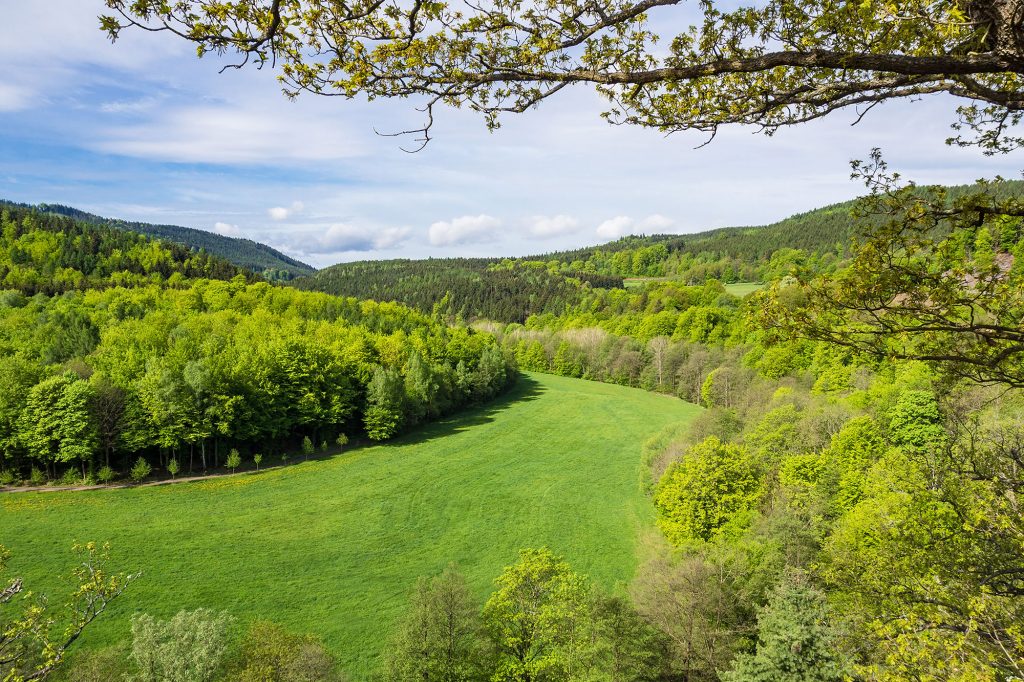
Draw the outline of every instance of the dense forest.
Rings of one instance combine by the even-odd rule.
[[[405,427],[495,395],[515,378],[514,369],[490,336],[441,324],[402,305],[343,298],[252,282],[221,260],[135,235],[26,210],[6,211],[3,218],[5,288],[0,295],[0,460],[5,484],[24,477],[39,480],[67,475],[79,481],[126,471],[133,460],[190,470],[216,465],[230,448],[281,455],[306,440],[317,445],[357,434],[385,440]]]
[[[310,277],[297,280],[293,284],[302,289],[322,291],[333,294],[400,302],[427,313],[438,312],[452,319],[484,318],[523,322],[532,314],[551,312],[557,314],[578,301],[583,293],[594,287],[622,287],[621,277],[582,273],[552,273],[543,268],[530,267],[497,269],[491,259],[448,259],[369,261],[339,264],[322,270]]]
[[[0,205],[21,208],[35,208],[40,212],[61,215],[80,222],[141,234],[151,238],[182,245],[196,251],[202,251],[222,258],[239,267],[260,274],[270,281],[286,281],[295,277],[311,274],[315,270],[310,266],[290,257],[264,244],[243,238],[229,237],[197,229],[173,225],[153,224],[98,216],[72,207],[56,204],[43,204],[33,207],[1,201]]]

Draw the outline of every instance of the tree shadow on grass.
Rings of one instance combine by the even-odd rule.
[[[475,407],[469,407],[431,422],[420,425],[384,443],[372,444],[377,447],[403,446],[424,443],[437,439],[448,437],[457,433],[488,424],[495,420],[496,415],[522,402],[535,400],[547,390],[536,379],[524,374],[520,374],[516,383],[504,393],[485,403]]]

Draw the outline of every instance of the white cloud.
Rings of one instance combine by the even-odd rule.
[[[300,213],[304,210],[304,204],[300,201],[294,201],[290,207],[273,207],[268,210],[268,214],[272,220],[279,221],[285,220],[295,214]]]
[[[502,226],[500,219],[484,214],[473,216],[462,216],[449,221],[441,221],[431,224],[429,228],[429,239],[431,244],[435,246],[450,246],[471,243],[494,241],[496,237],[496,230]]]
[[[637,226],[638,231],[650,234],[662,232],[674,226],[676,222],[671,219],[660,214],[654,214],[642,220]]]
[[[297,107],[290,112],[282,112],[280,104],[267,107],[248,106],[241,101],[229,104],[190,106],[160,111],[137,125],[117,125],[98,130],[95,139],[88,143],[94,150],[150,160],[188,163],[247,164],[287,164],[336,161],[359,156],[358,147],[340,125],[329,127],[319,117]]]
[[[601,223],[596,229],[597,236],[604,239],[613,240],[632,233],[634,227],[634,223],[633,219],[627,216],[617,216]]]
[[[637,222],[632,217],[620,215],[604,221],[596,229],[597,236],[604,239],[615,240],[627,235],[638,234],[650,234],[661,233],[675,225],[675,221],[660,214],[653,214]]]
[[[577,232],[580,228],[580,224],[579,220],[571,216],[560,214],[552,217],[546,216],[535,216],[530,219],[529,230],[530,234],[542,238],[551,238]]]
[[[306,249],[306,252],[324,254],[351,251],[370,251],[391,249],[399,245],[410,237],[411,230],[406,227],[390,227],[376,228],[345,223],[341,223],[330,226],[314,246]]]
[[[214,225],[213,231],[223,236],[234,237],[240,237],[242,233],[238,225],[231,224],[223,222],[216,222]]]

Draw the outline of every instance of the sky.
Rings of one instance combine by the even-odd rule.
[[[61,203],[109,217],[187,226],[264,242],[318,267],[361,259],[528,255],[599,243],[634,233],[685,233],[733,225],[757,225],[856,196],[862,188],[849,179],[849,162],[880,146],[893,169],[920,183],[966,183],[985,176],[1020,176],[1020,155],[985,157],[975,150],[945,146],[955,105],[948,97],[879,106],[855,127],[853,111],[764,137],[742,128],[724,129],[710,146],[699,133],[666,135],[649,129],[609,126],[599,117],[603,101],[583,86],[524,114],[507,116],[498,132],[488,132],[480,115],[450,108],[437,111],[432,143],[416,155],[401,150],[409,141],[377,134],[416,127],[422,121],[413,100],[363,102],[305,96],[293,102],[283,96],[271,70],[221,70],[216,58],[196,59],[193,47],[168,35],[128,32],[113,46],[98,28],[102,0],[0,0],[3,22],[0,81],[0,198],[27,203]],[[686,18],[682,15],[658,17],[667,27]]]

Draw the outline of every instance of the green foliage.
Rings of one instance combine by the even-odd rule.
[[[152,472],[152,467],[144,458],[139,457],[130,471],[130,476],[133,481],[137,483],[144,481]]]
[[[253,623],[244,634],[234,660],[229,667],[230,671],[224,679],[228,682],[340,682],[344,678],[335,671],[336,662],[320,641],[313,636],[292,634],[277,624],[261,620]]]
[[[260,453],[255,453],[253,456],[253,461],[256,467],[256,470],[259,471],[259,467],[263,460],[263,455]]]
[[[492,679],[498,681],[535,680],[539,682],[577,679],[585,670],[585,660],[589,637],[587,630],[590,617],[590,588],[587,580],[573,572],[565,561],[555,556],[547,549],[521,551],[517,564],[507,568],[495,581],[497,588],[485,605],[483,612],[484,623],[496,648],[497,656],[496,671]]]
[[[229,453],[225,464],[233,473],[241,464],[241,457],[237,449],[232,448]]]
[[[315,449],[312,441],[309,436],[304,436],[301,446],[302,453],[307,457],[315,452]]]
[[[171,474],[172,478],[176,477],[180,470],[180,466],[176,458],[172,458],[167,465],[167,471]]]
[[[763,493],[761,464],[741,446],[722,442],[713,436],[688,450],[681,460],[672,464],[659,482],[654,499],[659,515],[659,525],[673,544],[683,545],[693,541],[708,541],[743,527],[750,519]]]
[[[840,682],[849,679],[850,670],[837,646],[838,639],[830,624],[830,615],[825,595],[810,584],[806,575],[798,571],[790,571],[769,596],[767,604],[758,615],[758,639],[756,653],[737,656],[733,669],[721,675],[722,682]]]
[[[193,611],[180,611],[172,619],[165,621],[156,619],[147,614],[138,614],[132,618],[132,641],[130,657],[137,671],[131,678],[137,682],[212,682],[219,670],[227,647],[229,631],[233,620],[226,612],[216,613],[208,609],[197,609]]]
[[[349,442],[349,438],[346,434],[342,433],[338,435],[335,441],[336,445],[340,448],[344,448]]]
[[[367,407],[364,422],[368,437],[375,440],[383,440],[389,438],[398,432],[403,423],[403,415],[405,402],[402,379],[396,371],[378,366],[374,372],[373,377],[367,388]]]
[[[97,480],[101,483],[109,483],[116,478],[116,473],[110,466],[102,466],[97,473]]]
[[[479,615],[465,578],[451,565],[442,574],[431,579],[420,578],[409,600],[408,611],[398,625],[389,649],[385,666],[387,679],[391,682],[467,682],[483,679],[486,668],[485,653],[480,640],[482,629]]]

